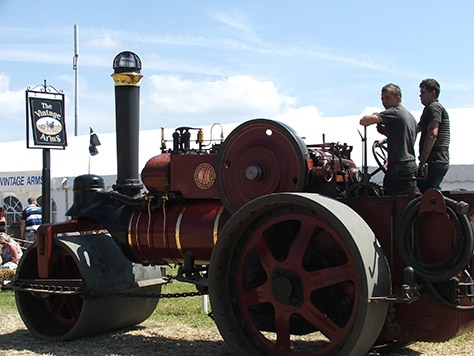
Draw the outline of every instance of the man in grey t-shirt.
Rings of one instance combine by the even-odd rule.
[[[421,134],[419,145],[420,158],[419,167],[419,172],[421,172],[425,164],[428,164],[428,174],[427,179],[418,183],[419,189],[423,192],[430,188],[441,190],[441,183],[445,175],[449,169],[449,158],[450,128],[449,115],[443,106],[439,103],[438,99],[440,92],[440,86],[436,79],[424,79],[420,84],[420,97],[421,103],[425,106],[422,115],[418,124],[418,130]]]
[[[385,194],[392,195],[403,195],[408,193],[409,183],[409,177],[414,176],[417,170],[417,166],[415,161],[414,146],[416,138],[417,128],[417,124],[412,114],[401,105],[401,90],[396,84],[387,84],[382,88],[381,97],[382,103],[386,110],[379,113],[364,116],[360,121],[360,125],[367,126],[377,123],[378,131],[387,136],[388,150],[388,168],[383,182]]]

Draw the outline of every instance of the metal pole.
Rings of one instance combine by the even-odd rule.
[[[368,172],[367,149],[367,126],[364,126],[364,140],[363,138],[364,143],[364,147],[363,162],[363,172],[364,176],[369,173]]]
[[[74,131],[74,135],[78,137],[78,56],[79,58],[78,49],[78,26],[74,24],[74,52],[73,65],[73,69],[75,72],[75,110]]]
[[[50,162],[50,149],[46,147],[43,151],[43,160],[42,183],[42,223],[51,223],[51,185]]]
[[[203,313],[208,314],[209,310],[208,309],[208,302],[209,296],[207,294],[203,294],[205,295],[202,295],[202,307]]]

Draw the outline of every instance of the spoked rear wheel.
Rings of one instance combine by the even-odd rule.
[[[266,196],[249,203],[234,214],[221,234],[211,259],[210,282],[210,294],[213,312],[217,325],[228,346],[238,355],[304,355],[308,356],[331,355],[362,355],[372,346],[379,334],[386,317],[387,304],[370,302],[370,297],[388,292],[388,270],[384,259],[373,234],[362,219],[348,207],[334,200],[314,194],[297,194],[285,193]]]

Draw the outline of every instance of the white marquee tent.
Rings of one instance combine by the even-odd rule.
[[[72,202],[72,186],[74,177],[87,173],[104,176],[109,187],[116,182],[116,146],[115,133],[102,134],[97,133],[101,142],[98,155],[91,157],[89,153],[89,135],[68,137],[68,145],[65,150],[51,150],[52,195],[58,220],[63,219],[65,212]],[[0,197],[4,205],[7,198],[13,196],[17,198],[17,211],[24,207],[29,196],[41,196],[41,182],[36,178],[41,176],[42,165],[42,149],[27,149],[25,140],[12,142],[0,143],[0,150],[3,154],[0,172]],[[442,188],[449,190],[461,189],[474,190],[474,157],[469,148],[474,126],[474,108],[448,110],[451,124],[451,166]],[[361,115],[353,116],[318,118],[285,118],[281,120],[293,128],[304,137],[306,144],[322,143],[323,133],[327,142],[335,142],[346,143],[353,146],[352,158],[360,168],[362,161],[362,149],[359,131],[363,134],[363,127],[359,125]],[[140,131],[139,162],[140,171],[149,158],[161,153],[161,129]],[[376,132],[375,126],[367,129],[369,146],[375,139],[382,137]],[[222,126],[226,137],[238,124],[227,124]],[[165,129],[165,139],[171,141],[174,128]],[[203,127],[205,139],[209,139],[211,126]],[[375,166],[369,147],[369,165]],[[213,136],[220,137],[220,129],[214,129]],[[422,113],[418,111],[412,114],[418,119]],[[195,140],[194,131],[191,140]],[[167,147],[171,147],[170,141]]]

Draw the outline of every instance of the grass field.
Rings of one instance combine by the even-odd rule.
[[[215,324],[209,316],[203,312],[201,295],[192,297],[180,298],[160,298],[159,305],[150,317],[150,319],[160,322],[167,322],[171,320],[188,324],[193,327],[204,326],[208,327]],[[16,306],[14,292],[10,291],[2,291],[0,294],[0,314],[7,313],[16,312]],[[162,294],[171,294],[197,291],[194,285],[173,280],[174,281],[162,287]],[[175,274],[176,272],[168,268],[167,273],[171,274]]]

